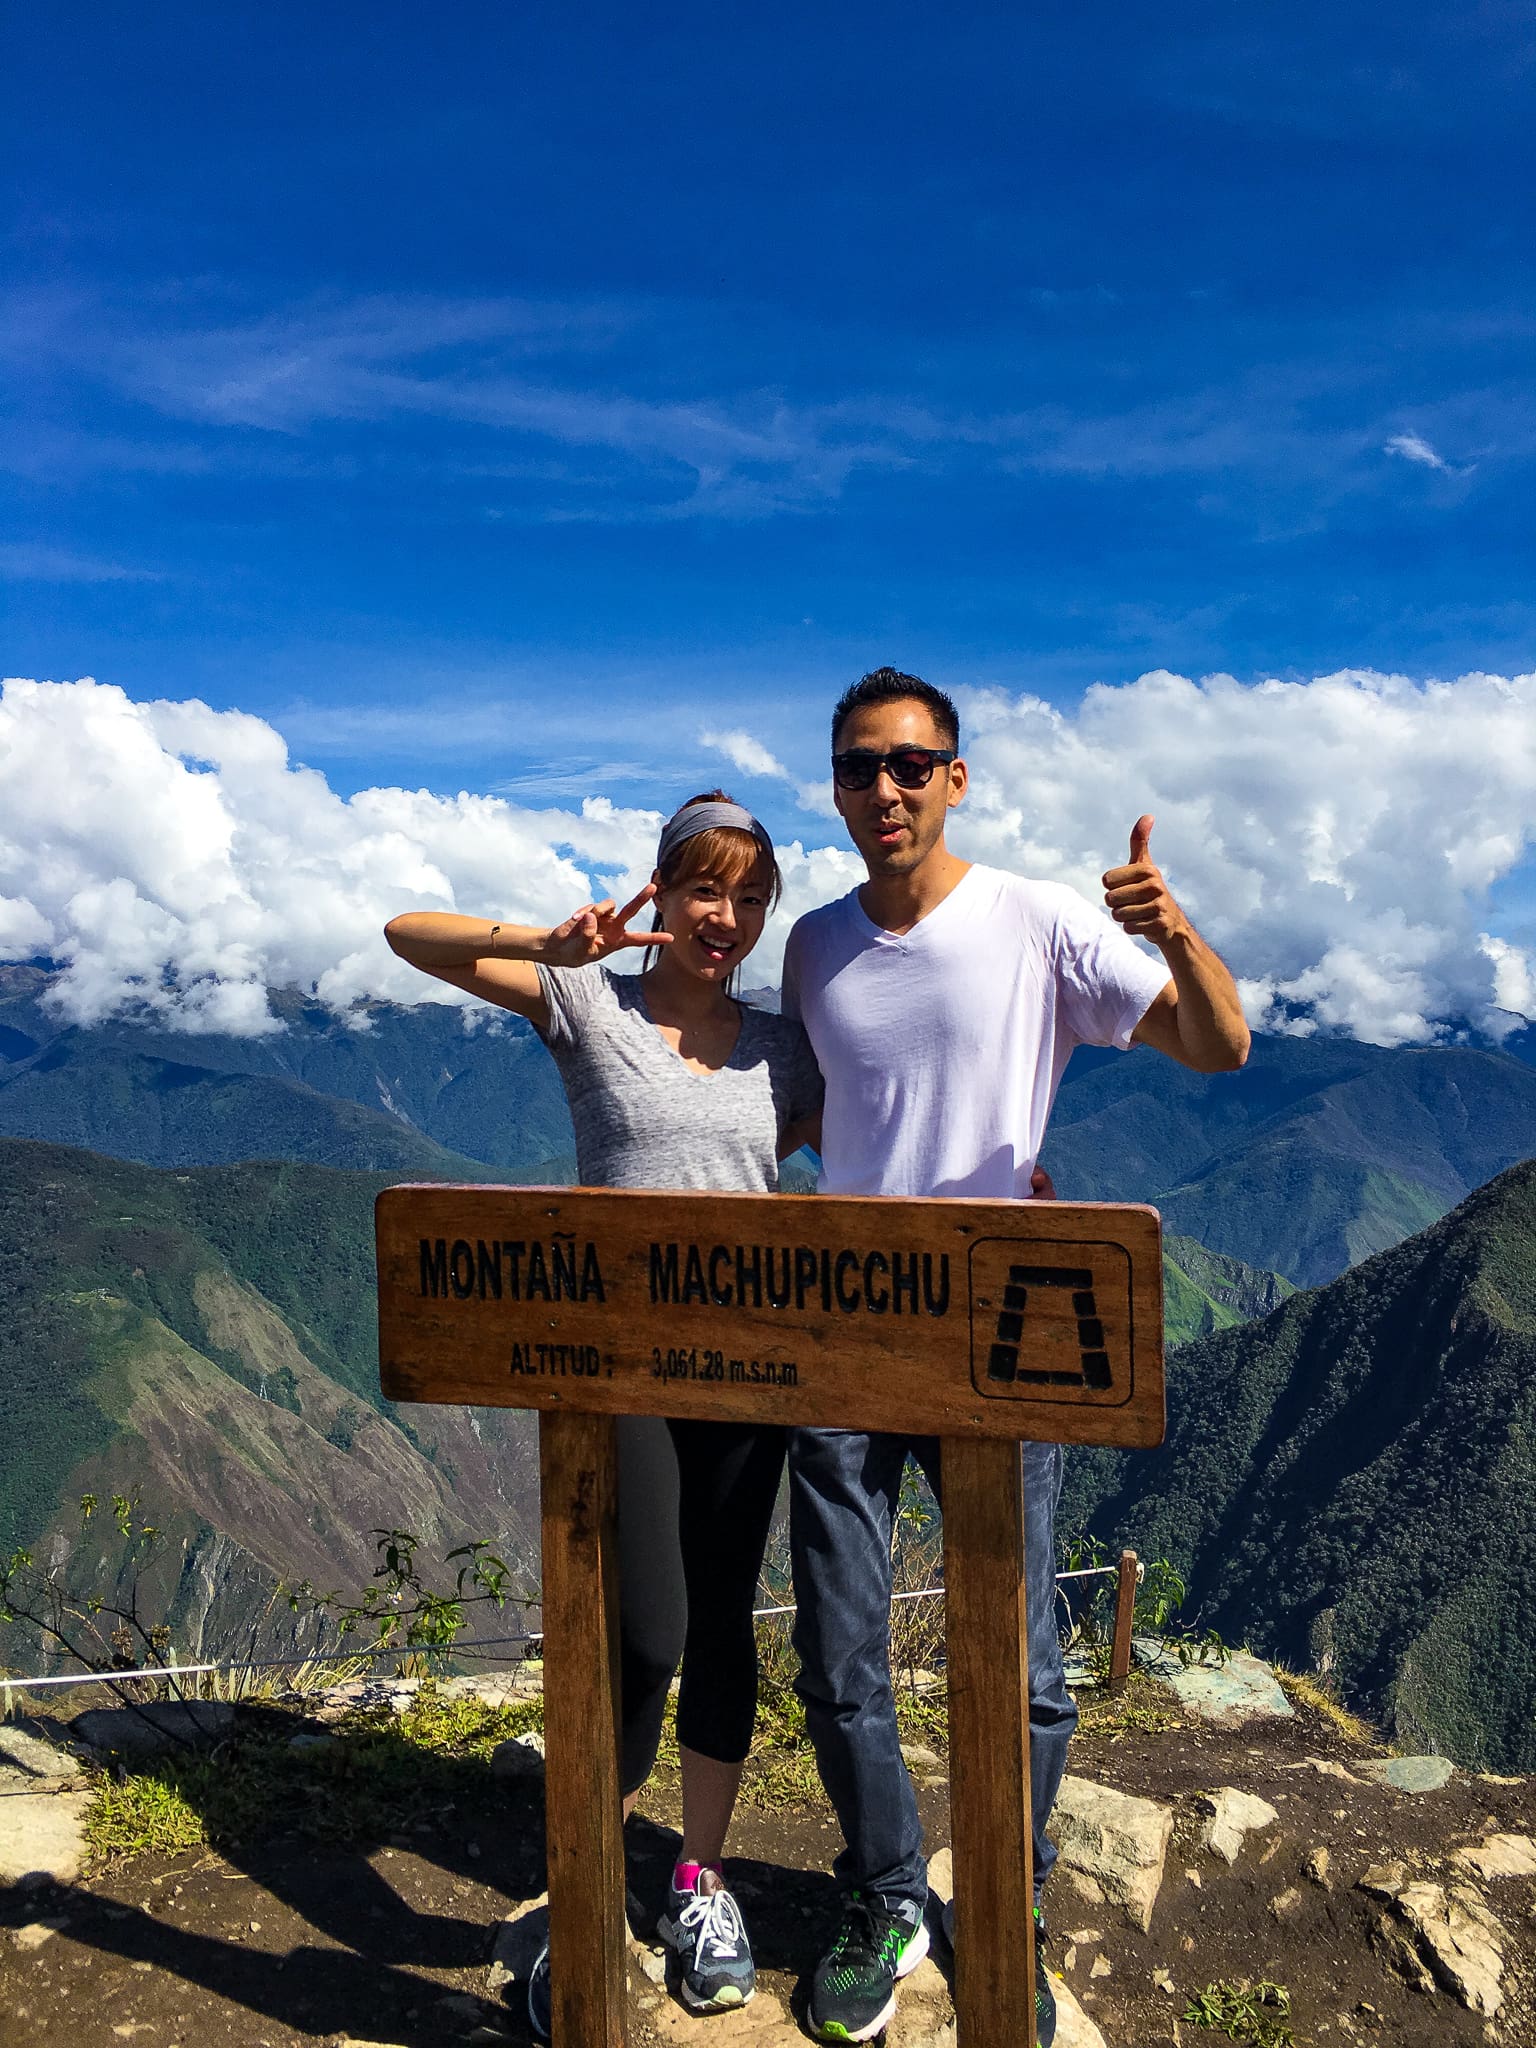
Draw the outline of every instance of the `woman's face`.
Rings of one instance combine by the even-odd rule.
[[[759,872],[734,883],[725,883],[706,873],[696,874],[668,889],[660,890],[655,900],[665,929],[675,942],[665,950],[665,957],[687,972],[705,980],[722,983],[755,946],[761,936],[769,905],[768,884]]]

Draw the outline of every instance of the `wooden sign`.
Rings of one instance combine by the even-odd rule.
[[[887,1429],[920,1433],[1122,1445],[1155,1445],[1164,1429],[1160,1236],[1156,1211],[1128,1205],[424,1186],[392,1187],[377,1200],[381,1354],[384,1393],[396,1399]]]
[[[546,1826],[555,2048],[625,2048],[624,1862],[619,1791],[615,1416],[642,1413],[941,1435],[951,1802],[957,1935],[955,1996],[959,2048],[1016,2048],[1034,2011],[1033,1894],[1022,1476],[1017,1439],[1151,1446],[1164,1428],[1160,1228],[1156,1211],[1132,1206],[428,1185],[386,1189],[376,1204],[382,1388],[392,1399],[539,1408],[546,1687]]]

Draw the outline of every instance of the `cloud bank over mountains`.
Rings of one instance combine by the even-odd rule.
[[[1430,1042],[1463,1023],[1496,1034],[1536,1014],[1536,958],[1517,924],[1500,928],[1496,891],[1519,871],[1536,835],[1536,674],[1423,684],[1366,672],[1255,686],[1155,672],[1126,685],[1093,687],[1072,713],[998,691],[962,692],[973,789],[955,819],[954,842],[965,855],[1097,893],[1100,871],[1124,858],[1130,825],[1143,810],[1157,815],[1152,847],[1196,920],[1240,973],[1252,1020],[1266,1028],[1338,1030],[1385,1044]],[[546,808],[486,795],[372,787],[345,798],[316,771],[292,763],[280,732],[260,718],[189,702],[135,703],[114,685],[9,681],[0,700],[0,960],[47,956],[64,966],[56,999],[76,1022],[145,1010],[189,1032],[273,1030],[265,989],[298,983],[341,1011],[366,996],[439,1001],[448,993],[395,960],[380,935],[391,913],[424,906],[552,923],[595,894],[631,891],[649,876],[661,814],[590,796],[577,808]],[[808,822],[805,837],[781,848],[787,899],[747,978],[774,981],[788,924],[807,907],[853,887],[863,869],[823,818],[824,792],[781,765],[796,735],[737,731],[708,736],[744,774],[796,788]]]

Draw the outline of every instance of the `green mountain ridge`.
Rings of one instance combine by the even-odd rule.
[[[1169,1359],[1169,1440],[1158,1452],[1076,1452],[1069,1461],[1063,1520],[1174,1560],[1190,1577],[1190,1605],[1231,1640],[1249,1639],[1268,1654],[1331,1673],[1346,1698],[1414,1745],[1440,1748],[1471,1767],[1521,1772],[1536,1770],[1536,1160],[1506,1171],[1433,1226],[1317,1290],[1292,1297],[1262,1322],[1204,1337]]]
[[[537,1580],[537,1461],[531,1419],[509,1411],[392,1408],[378,1392],[371,1203],[395,1177],[271,1162],[173,1173],[28,1141],[0,1140],[0,1439],[0,1544],[25,1543],[88,1574],[101,1570],[100,1537],[81,1528],[73,1505],[82,1494],[138,1493],[165,1536],[145,1600],[173,1621],[183,1653],[228,1641],[264,1611],[278,1581],[305,1577],[354,1592],[369,1582],[375,1563],[373,1529],[410,1526],[436,1555],[472,1538],[489,1538],[530,1586]],[[305,1634],[278,1608],[267,1617],[271,1640],[301,1643]]]
[[[1076,1056],[1061,1089],[1047,1142],[1048,1162],[1060,1193],[1068,1199],[1139,1200],[1158,1205],[1169,1228],[1306,1287],[1324,1283],[1351,1265],[1427,1226],[1497,1172],[1536,1152],[1536,1067],[1504,1054],[1462,1046],[1391,1051],[1350,1042],[1260,1036],[1240,1074],[1201,1077],[1141,1049],[1123,1057]]]
[[[558,1073],[536,1034],[521,1019],[483,1006],[467,1009],[433,1001],[414,1006],[364,1002],[343,1018],[294,988],[268,992],[277,1029],[253,1036],[169,1031],[149,1018],[119,1019],[93,1026],[65,1025],[47,1001],[55,977],[43,968],[0,966],[0,1131],[123,1153],[114,1115],[135,1113],[127,1080],[120,1078],[95,1121],[83,1121],[61,1093],[47,1099],[32,1086],[13,1097],[6,1083],[25,1083],[24,1069],[64,1044],[82,1079],[94,1057],[122,1077],[125,1062],[143,1058],[200,1069],[212,1135],[228,1143],[211,1077],[229,1075],[257,1083],[301,1085],[325,1100],[353,1105],[379,1122],[352,1121],[340,1127],[349,1151],[326,1162],[389,1171],[397,1162],[402,1133],[484,1166],[524,1174],[542,1162],[571,1156],[574,1139]],[[184,1157],[149,1157],[146,1164],[189,1163]],[[370,1142],[377,1156],[360,1156]],[[24,1103],[27,1128],[18,1127]]]
[[[1536,1151],[1536,1068],[1528,1058],[1464,1045],[1387,1050],[1337,1038],[1260,1036],[1240,1074],[1200,1077],[1142,1049],[1126,1055],[1080,1050],[1069,1064],[1051,1124],[1045,1158],[1065,1198],[1155,1202],[1171,1230],[1300,1286],[1315,1286],[1427,1225],[1492,1175]],[[70,1143],[168,1165],[278,1153],[364,1169],[450,1171],[430,1145],[455,1156],[457,1178],[569,1178],[574,1140],[556,1069],[535,1033],[519,1019],[481,1008],[366,1002],[343,1018],[292,988],[268,994],[278,1029],[253,1037],[175,1034],[144,1018],[65,1027],[48,1001],[55,977],[43,967],[0,967],[0,1132]]]
[[[0,1077],[0,1132],[96,1150],[108,1134],[114,1156],[159,1166],[220,1164],[257,1156],[462,1180],[484,1180],[496,1171],[482,1161],[457,1154],[395,1118],[282,1076],[229,1073],[118,1046],[93,1044],[70,1032]]]

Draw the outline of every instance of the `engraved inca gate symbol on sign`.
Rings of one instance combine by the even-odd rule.
[[[1130,1261],[1123,1247],[1114,1244],[1060,1243],[1050,1245],[993,1238],[979,1241],[971,1251],[972,1381],[978,1392],[994,1397],[1118,1406],[1130,1397],[1131,1333]]]

